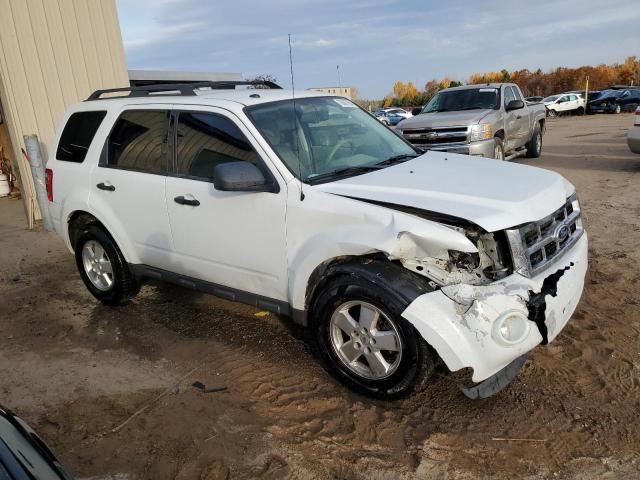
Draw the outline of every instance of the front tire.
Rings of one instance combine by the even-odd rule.
[[[92,295],[106,305],[119,305],[134,297],[138,292],[140,287],[139,283],[131,272],[120,250],[112,238],[99,226],[90,224],[85,227],[79,235],[74,248],[77,267],[84,283]]]
[[[494,151],[493,158],[497,160],[504,160],[505,156],[504,147],[502,139],[498,137],[494,137]]]
[[[540,157],[542,149],[542,133],[540,127],[536,127],[530,140],[526,145],[526,156],[529,158],[536,158]]]
[[[390,400],[407,396],[424,385],[435,369],[435,357],[416,329],[400,315],[408,306],[406,302],[378,286],[356,276],[340,276],[331,281],[317,296],[312,311],[314,318],[313,343],[326,369],[341,382],[353,390],[373,398]]]

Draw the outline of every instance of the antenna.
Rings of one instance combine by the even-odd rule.
[[[296,147],[296,151],[298,162],[298,171],[300,176],[302,176],[301,160],[300,155],[300,149],[298,135],[298,131],[296,114],[295,103],[295,91],[294,74],[292,56],[291,35],[289,32],[288,37],[290,67],[292,90],[292,117],[294,132],[294,139]],[[300,187],[300,200],[303,201],[305,197],[302,188],[302,181]]]

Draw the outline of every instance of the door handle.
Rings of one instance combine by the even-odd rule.
[[[115,191],[115,186],[114,186],[110,184],[106,184],[103,182],[96,184],[96,186],[97,188],[102,190],[109,191]]]
[[[196,199],[188,199],[183,196],[178,196],[174,198],[175,202],[182,205],[196,206],[200,206],[200,202]]]

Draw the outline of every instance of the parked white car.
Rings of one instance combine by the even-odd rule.
[[[629,147],[632,152],[640,154],[640,107],[637,107],[634,118],[634,125],[629,129],[627,137],[627,142]]]
[[[378,111],[384,112],[385,115],[390,116],[388,115],[393,115],[398,116],[404,118],[410,118],[414,115],[411,112],[407,111],[402,108],[394,107],[390,107],[392,108],[387,108],[379,109]]]
[[[347,99],[310,92],[298,93],[276,89],[232,90],[225,84],[156,86],[98,92],[66,112],[46,168],[49,207],[57,230],[75,256],[80,275],[90,293],[108,306],[123,303],[135,296],[145,279],[158,279],[253,305],[289,317],[309,329],[316,349],[329,371],[354,390],[378,398],[398,398],[424,386],[440,363],[452,371],[468,368],[475,385],[462,388],[472,398],[490,396],[513,380],[530,350],[553,340],[569,320],[580,298],[587,266],[587,239],[574,186],[558,174],[543,169],[442,152],[422,153]]]
[[[563,94],[550,96],[542,100],[542,102],[547,108],[549,116],[553,117],[561,114],[570,113],[576,113],[582,116],[585,112],[585,104],[584,99],[577,94],[572,93]]]

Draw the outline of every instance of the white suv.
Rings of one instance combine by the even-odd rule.
[[[376,398],[397,398],[424,386],[438,364],[444,363],[450,372],[467,369],[473,383],[461,388],[470,397],[487,397],[512,381],[531,349],[554,339],[570,318],[581,295],[587,264],[587,237],[582,226],[580,205],[572,185],[556,173],[531,167],[440,152],[421,153],[358,106],[343,98],[308,92],[295,94],[279,89],[229,89],[236,85],[212,83],[114,90],[119,98],[102,98],[107,91],[99,91],[67,112],[47,166],[47,188],[56,228],[74,254],[80,274],[89,291],[104,304],[118,304],[133,298],[145,279],[158,279],[246,303],[286,316],[307,327],[326,367],[351,388]]]

